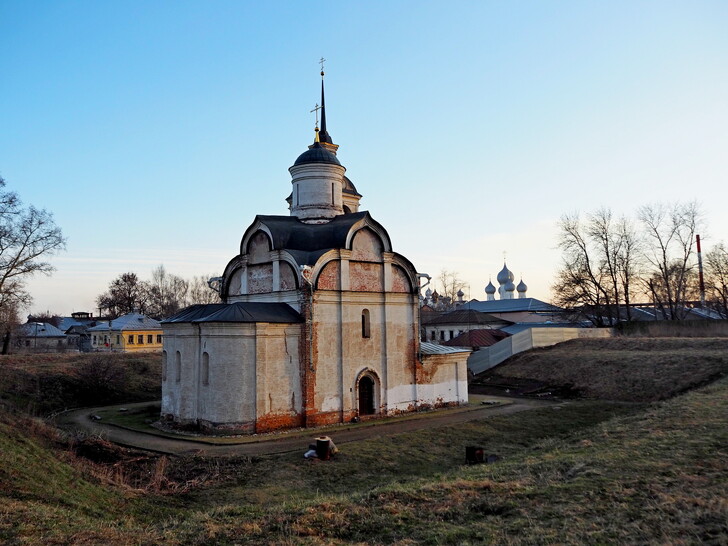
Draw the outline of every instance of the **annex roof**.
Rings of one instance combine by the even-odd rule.
[[[420,342],[420,352],[424,355],[446,354],[463,353],[468,353],[473,351],[470,347],[454,347],[439,345],[433,343],[425,342]]]
[[[226,322],[231,323],[298,323],[303,321],[302,316],[286,303],[236,302],[229,304],[222,304],[194,305],[187,308],[162,322],[161,324],[180,323]]]

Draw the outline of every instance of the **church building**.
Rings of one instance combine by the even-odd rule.
[[[327,131],[322,70],[320,128],[316,125],[314,142],[289,167],[292,187],[288,216],[257,215],[243,235],[238,254],[231,259],[217,283],[222,303],[192,306],[163,322],[164,334],[162,393],[162,420],[174,426],[200,428],[204,430],[258,433],[294,427],[317,426],[467,402],[467,349],[433,347],[419,340],[419,275],[409,259],[395,252],[386,229],[367,212],[358,210],[361,197],[337,155],[338,148]]]

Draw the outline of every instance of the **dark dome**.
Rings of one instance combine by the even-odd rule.
[[[299,156],[294,163],[294,166],[303,164],[318,163],[341,165],[335,154],[326,149],[317,142],[308,150]]]

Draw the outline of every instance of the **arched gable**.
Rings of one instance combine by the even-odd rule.
[[[245,254],[247,254],[249,264],[256,264],[270,262],[270,251],[272,247],[270,236],[262,230],[258,230],[248,240],[245,250]]]
[[[273,237],[271,231],[257,216],[256,219],[246,230],[242,238],[240,246],[240,254],[243,255],[248,254],[250,246],[251,239],[261,233],[265,233],[268,239],[268,250],[274,247],[272,245]]]
[[[352,244],[358,232],[363,229],[367,228],[373,232],[379,239],[382,245],[382,252],[391,252],[391,242],[388,234],[385,228],[377,222],[367,213],[366,213],[364,217],[353,225],[348,232],[346,240],[345,248],[352,249]]]
[[[417,276],[417,272],[413,264],[406,258],[394,252],[392,261],[393,273],[393,292],[399,292],[409,285],[408,293],[418,294],[419,284]],[[400,275],[401,284],[399,285],[399,289],[396,289],[397,277],[394,275]],[[394,271],[399,270],[398,273]]]
[[[365,227],[357,231],[352,239],[351,246],[351,261],[383,262],[383,257],[384,245],[379,235],[369,228]]]

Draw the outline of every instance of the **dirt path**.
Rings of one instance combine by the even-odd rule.
[[[173,455],[191,455],[195,454],[215,456],[262,455],[305,450],[314,437],[323,433],[329,435],[338,444],[368,439],[373,437],[388,436],[429,428],[449,426],[499,415],[505,415],[555,405],[552,401],[492,396],[488,398],[501,404],[471,407],[466,410],[442,410],[432,414],[373,421],[366,423],[334,426],[323,429],[296,430],[282,433],[241,438],[239,443],[213,444],[191,437],[172,438],[133,430],[89,419],[89,415],[104,408],[87,408],[64,413],[57,418],[57,424],[62,427],[79,429],[102,437],[120,445]],[[130,407],[148,405],[144,403],[128,405]]]

